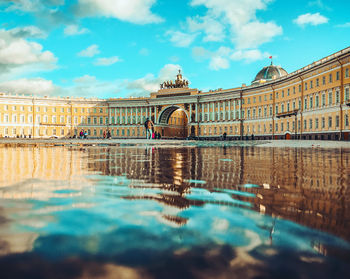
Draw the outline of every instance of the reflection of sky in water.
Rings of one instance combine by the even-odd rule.
[[[251,278],[258,274],[278,278],[279,272],[287,273],[290,268],[294,269],[292,278],[297,278],[300,270],[307,278],[316,272],[320,272],[321,278],[327,278],[331,274],[345,276],[349,270],[347,267],[350,248],[349,243],[330,234],[306,227],[279,217],[254,210],[256,201],[260,194],[249,190],[254,189],[267,188],[253,183],[244,183],[234,189],[218,188],[200,188],[211,183],[209,179],[184,178],[183,182],[193,186],[180,191],[174,190],[171,183],[162,183],[129,177],[129,173],[122,168],[121,175],[105,175],[96,169],[88,171],[83,174],[71,176],[69,180],[57,180],[31,179],[1,188],[0,225],[0,267],[11,270],[5,263],[9,261],[17,264],[20,260],[19,256],[38,257],[42,260],[58,264],[77,257],[83,261],[131,267],[142,279],[145,271],[151,278],[161,278],[168,273],[159,266],[167,265],[172,278],[182,277],[184,271],[188,278],[213,278],[211,271],[228,276],[232,272],[239,271],[242,265],[254,271]],[[112,163],[109,169],[117,171],[122,167],[114,164],[114,158],[108,158],[109,153],[101,154],[107,158],[93,158],[92,163]],[[148,164],[153,161],[149,154],[139,156],[131,155],[137,164]],[[177,168],[176,175],[181,175],[181,168]],[[321,264],[325,269],[316,270]],[[19,238],[24,243],[18,244]],[[305,264],[311,265],[306,269]],[[183,268],[177,269],[179,264]]]

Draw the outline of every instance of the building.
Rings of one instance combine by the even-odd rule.
[[[146,118],[151,118],[155,124],[155,130],[161,134],[163,138],[178,138],[195,137],[203,139],[216,139],[226,133],[228,139],[244,139],[248,138],[265,139],[338,139],[349,140],[350,94],[350,46],[289,74],[282,67],[271,65],[260,70],[251,85],[228,89],[220,89],[203,92],[197,89],[188,87],[189,82],[183,79],[180,71],[175,81],[164,81],[157,92],[152,92],[148,98],[140,98],[98,99],[21,96],[0,93],[0,137],[71,137],[78,134],[81,129],[87,130],[89,137],[102,137],[103,131],[109,129],[113,138],[136,138],[145,137],[145,130],[143,124]]]

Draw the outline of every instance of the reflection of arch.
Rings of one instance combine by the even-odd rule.
[[[171,117],[172,113],[178,109],[180,109],[186,114],[187,120],[188,121],[189,121],[189,117],[187,111],[185,110],[180,106],[175,105],[171,105],[166,107],[160,112],[158,120],[159,125],[160,124],[168,124],[169,118]]]

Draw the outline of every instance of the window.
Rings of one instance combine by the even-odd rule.
[[[287,96],[290,96],[290,89],[288,87],[287,92]]]
[[[5,111],[9,110],[8,109],[8,105],[5,105],[4,108]]]
[[[315,129],[318,129],[319,124],[319,120],[317,117],[315,120]]]
[[[270,100],[272,100],[272,94],[270,94]]]
[[[349,92],[349,88],[345,88],[345,101],[348,101],[350,99]]]
[[[64,108],[62,106],[61,110],[62,114],[64,112]]]
[[[329,74],[329,83],[332,83],[332,74]]]
[[[340,101],[340,95],[338,90],[336,93],[336,103],[338,104]]]
[[[308,129],[307,128],[307,122],[305,118],[304,120],[304,130]]]
[[[284,96],[284,90],[282,90],[282,94],[281,92],[282,95],[282,99]]]
[[[282,102],[281,107],[281,113],[285,112],[284,111],[284,104]]]
[[[278,105],[276,105],[275,108],[275,114],[278,114]]]
[[[330,117],[332,116],[328,117],[328,127],[331,128],[332,126],[332,117]]]
[[[312,126],[313,122],[312,119],[309,119],[309,130],[312,130]]]
[[[313,97],[311,96],[310,95],[309,104],[310,110],[313,106]]]
[[[44,112],[47,112],[47,107],[45,107],[43,108]]]
[[[321,121],[322,119],[322,128],[325,128],[325,117],[322,117]]]
[[[322,106],[325,106],[326,104],[326,95],[324,94],[322,94]]]
[[[307,83],[305,81],[304,90],[307,90]]]
[[[103,113],[103,108],[100,108],[99,112],[102,113]],[[130,109],[128,109],[128,112],[130,112]]]
[[[338,70],[336,73],[336,80],[339,80],[340,78],[340,72]]]
[[[28,117],[28,122],[31,123],[33,122],[33,117],[34,116],[30,115]]]
[[[332,92],[330,92],[332,91],[328,92],[328,105],[330,106],[332,103]]]
[[[278,99],[278,92],[276,92],[276,99]]]
[[[313,88],[313,81],[311,79],[310,84],[310,89]]]
[[[324,75],[322,78],[322,85],[325,85],[326,83],[326,77]]]
[[[282,121],[281,126],[281,132],[285,131],[284,130],[284,123]]]
[[[56,107],[53,107],[52,110],[55,114],[56,111]]]
[[[336,127],[339,127],[339,116],[336,116]]]
[[[38,105],[36,108],[36,112],[40,112],[40,107]]]
[[[345,78],[348,78],[349,76],[349,68],[346,68],[345,71]]]
[[[293,94],[295,94],[296,93],[295,86],[293,88]]]
[[[319,78],[317,78],[316,81],[316,87],[320,86],[319,85]]]
[[[315,107],[319,107],[319,97],[320,96],[316,95],[315,100]]]
[[[303,91],[302,90],[302,85],[299,85],[299,92]]]
[[[12,109],[14,111],[16,111],[16,106],[13,106]]]
[[[307,99],[305,96],[304,101],[304,108],[306,111],[307,107]]]
[[[77,113],[78,112],[77,108],[74,108],[74,113]]]
[[[17,123],[17,116],[16,115],[12,115],[12,123]]]
[[[61,129],[61,135],[64,136],[64,129]]]
[[[100,117],[99,122],[99,124],[103,124],[103,117]]]
[[[345,126],[349,126],[349,115],[346,114],[345,117]]]

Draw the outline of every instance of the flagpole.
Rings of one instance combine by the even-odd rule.
[[[269,59],[271,59],[271,65],[273,65],[273,61],[272,58],[274,57],[270,56],[269,55]]]

